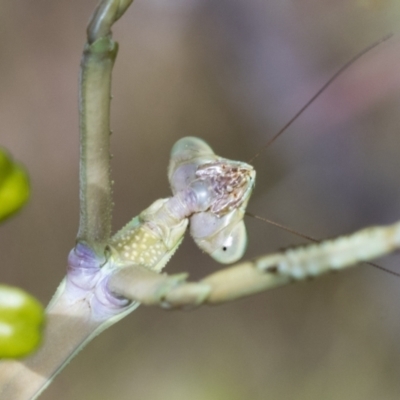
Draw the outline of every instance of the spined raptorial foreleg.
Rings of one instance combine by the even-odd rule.
[[[125,297],[134,300],[138,300],[146,304],[157,304],[170,308],[175,307],[196,306],[202,304],[217,304],[250,295],[289,283],[317,277],[331,271],[338,271],[357,264],[366,261],[388,254],[400,248],[400,222],[389,226],[366,228],[351,235],[285,251],[260,257],[252,261],[241,263],[229,268],[223,269],[205,278],[199,282],[186,282],[184,274],[174,276],[162,275],[149,271],[141,271],[136,267],[129,267],[117,272],[110,278],[109,285],[110,290],[117,293],[123,293]]]

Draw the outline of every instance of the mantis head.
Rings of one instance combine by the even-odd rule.
[[[255,171],[253,167],[243,162],[229,160],[216,155],[208,145],[200,139],[193,137],[187,137],[180,140],[173,146],[168,174],[172,190],[174,194],[181,192],[189,193],[198,200],[197,207],[193,208],[190,217],[190,232],[197,245],[217,261],[221,263],[233,263],[242,257],[247,247],[247,235],[243,217],[255,183]]]

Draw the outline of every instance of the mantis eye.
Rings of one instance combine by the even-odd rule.
[[[174,145],[171,151],[171,160],[175,161],[186,161],[191,160],[195,157],[207,154],[214,154],[211,148],[205,141],[201,139],[196,137],[192,137],[188,136],[180,139]]]
[[[241,258],[246,250],[247,242],[247,235],[243,219],[243,213],[239,210],[234,210],[221,218],[210,212],[197,213],[190,218],[190,228],[191,234],[198,247],[207,253],[218,262],[226,264],[235,262]]]
[[[225,231],[219,232],[224,238],[222,243],[222,247],[217,248],[215,251],[210,254],[210,256],[220,263],[225,264],[236,262],[238,260],[242,257],[246,249],[247,245],[247,234],[244,222],[240,221],[231,231],[227,236]]]
[[[192,182],[196,179],[196,172],[198,165],[207,162],[214,160],[216,157],[211,148],[207,143],[200,139],[195,137],[184,137],[176,142],[171,151],[170,163],[168,170],[168,178],[170,182],[172,190],[174,194],[181,190],[184,190]]]

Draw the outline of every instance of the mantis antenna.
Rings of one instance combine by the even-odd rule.
[[[276,141],[301,115],[340,75],[363,56],[384,42],[390,39],[394,35],[390,33],[377,41],[366,47],[347,62],[336,72],[332,76],[311,98],[271,139],[263,146],[260,151],[253,156],[249,161],[249,164],[256,159]],[[246,212],[244,215],[257,219],[303,238],[316,243],[321,241],[317,239],[292,229],[274,221]],[[400,273],[393,271],[374,263],[367,262],[365,263],[395,276],[400,277]]]
[[[315,238],[311,236],[307,235],[281,224],[269,219],[253,214],[249,212],[246,212],[245,215],[262,221],[266,223],[293,234],[306,239],[315,243],[321,243],[321,240]],[[393,271],[374,263],[368,262],[364,262],[364,264],[366,264],[386,272],[395,276],[400,277],[400,273]]]
[[[325,90],[346,70],[359,59],[370,51],[384,42],[390,39],[394,34],[390,33],[374,43],[370,45],[361,51],[353,57],[347,62],[335,73],[332,76],[313,96],[278,132],[264,145],[262,146],[260,151],[253,156],[248,162],[249,163],[253,162],[263,152],[283,134],[298,118]]]

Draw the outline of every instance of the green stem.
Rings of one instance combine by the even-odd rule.
[[[132,4],[133,0],[102,0],[94,12],[92,16],[89,24],[87,30],[88,43],[92,43],[101,38],[103,38],[111,35],[111,28],[114,23],[123,15],[131,4]]]
[[[120,18],[133,0],[103,0],[94,13],[88,28],[88,40],[85,46],[81,66],[80,85],[80,221],[77,241],[86,243],[97,254],[102,253],[111,231],[111,211],[112,205],[110,171],[110,120],[111,74],[119,46],[111,38],[111,25]],[[54,377],[80,349],[98,333],[119,320],[139,305],[134,303],[116,316],[110,315],[109,318],[97,319],[93,314],[90,301],[95,287],[79,290],[72,285],[68,286],[63,283],[57,291],[47,310],[47,321],[44,343],[38,352],[25,360],[9,360],[0,362],[0,400],[33,400],[44,390]],[[95,260],[91,268],[100,270],[100,263]],[[77,266],[84,269],[84,261]]]
[[[81,64],[79,109],[80,115],[80,220],[77,241],[86,243],[97,252],[102,252],[111,232],[112,192],[110,174],[110,111],[111,89],[111,74],[118,50],[118,44],[111,39],[111,25],[122,16],[133,0],[104,0],[98,6],[93,15],[87,30],[88,41],[85,45]]]
[[[77,240],[86,242],[90,247],[103,246],[110,236],[111,226],[111,207],[112,201],[111,194],[110,163],[110,107],[111,85],[111,74],[118,47],[110,38],[101,38],[90,44],[85,45],[81,68],[80,83],[80,220],[78,236]]]

